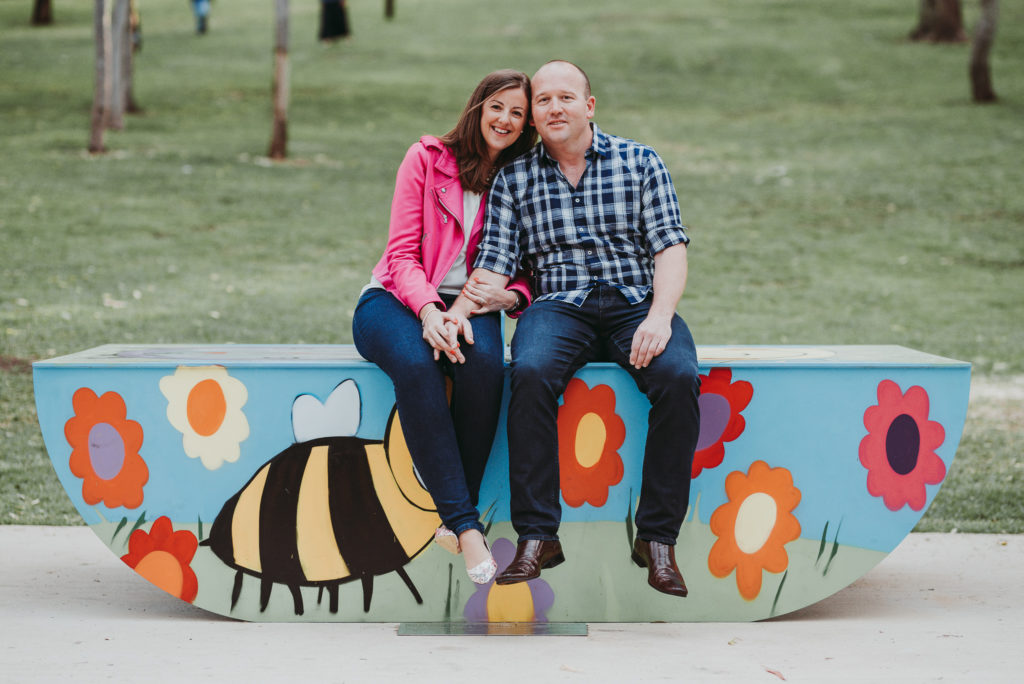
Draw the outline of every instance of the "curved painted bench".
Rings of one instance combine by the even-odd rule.
[[[226,345],[222,346],[110,345],[34,364],[37,409],[42,432],[57,475],[83,518],[118,557],[156,585],[208,611],[247,620],[540,622],[757,620],[793,611],[831,595],[871,569],[907,536],[937,492],[953,459],[966,416],[970,364],[891,346],[801,347],[700,347],[703,413],[690,506],[677,546],[677,558],[691,591],[685,601],[654,592],[629,557],[648,405],[626,372],[611,364],[591,364],[580,371],[568,387],[559,416],[563,524],[560,532],[568,562],[523,585],[475,587],[465,578],[461,560],[430,543],[438,518],[410,463],[388,378],[347,346]],[[483,484],[480,505],[492,548],[501,568],[512,558],[515,536],[509,522],[506,437],[503,419]]]

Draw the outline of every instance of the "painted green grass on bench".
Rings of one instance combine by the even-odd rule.
[[[152,0],[142,5],[144,46],[136,66],[137,98],[147,112],[105,138],[111,153],[94,159],[84,153],[92,88],[91,4],[59,3],[56,27],[31,29],[25,3],[0,4],[0,359],[0,522],[72,524],[79,520],[51,471],[35,421],[27,362],[111,342],[347,342],[356,293],[383,247],[393,174],[407,145],[422,133],[443,133],[452,124],[473,84],[489,69],[513,65],[532,72],[545,58],[561,56],[583,63],[594,81],[602,127],[655,145],[672,171],[694,242],[689,289],[681,306],[700,344],[805,343],[898,344],[973,362],[976,375],[999,378],[1024,373],[1024,231],[1024,165],[1024,7],[1005,4],[992,58],[1000,104],[981,108],[968,103],[967,46],[913,45],[902,39],[915,21],[916,3],[878,0],[824,7],[812,0],[766,3],[656,0],[634,5],[604,0],[563,4],[526,0],[492,26],[494,14],[472,0],[404,0],[392,22],[382,20],[380,2],[352,4],[353,40],[328,48],[315,43],[317,4],[293,2],[290,161],[273,166],[261,158],[269,141],[270,8],[262,3],[227,2],[214,6],[210,35],[194,37],[191,16],[178,0]],[[1013,400],[1010,414],[990,419],[970,417],[950,479],[918,529],[1024,532],[1021,401]],[[972,26],[978,9],[968,2],[965,17]]]

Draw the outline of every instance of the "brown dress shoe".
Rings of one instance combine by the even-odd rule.
[[[525,540],[518,543],[515,557],[505,570],[496,577],[496,584],[511,584],[539,578],[541,569],[553,568],[563,562],[565,558],[559,541],[555,540]]]
[[[684,598],[689,594],[686,585],[674,559],[674,546],[654,541],[648,542],[637,537],[634,542],[632,556],[633,561],[639,566],[648,568],[648,584],[655,589],[663,593]]]

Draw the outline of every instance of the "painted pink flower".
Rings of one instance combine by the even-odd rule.
[[[895,511],[906,505],[917,512],[923,509],[927,499],[926,485],[941,483],[945,476],[947,467],[935,451],[944,442],[944,429],[940,423],[928,419],[929,401],[927,392],[921,386],[913,386],[903,394],[896,382],[884,379],[877,387],[878,404],[870,407],[865,411],[863,420],[868,432],[859,445],[859,461],[868,470],[867,489],[872,496],[881,497],[889,509]]]

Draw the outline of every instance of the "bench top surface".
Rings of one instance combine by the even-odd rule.
[[[368,364],[350,344],[319,345],[281,344],[142,344],[120,345],[110,344],[34,363],[36,368],[133,366],[172,367],[180,365],[220,365],[228,367],[332,367]],[[895,345],[757,345],[747,346],[706,345],[696,347],[701,366],[809,366],[813,367],[860,366],[898,367],[905,366],[970,367],[969,363],[955,360]]]

